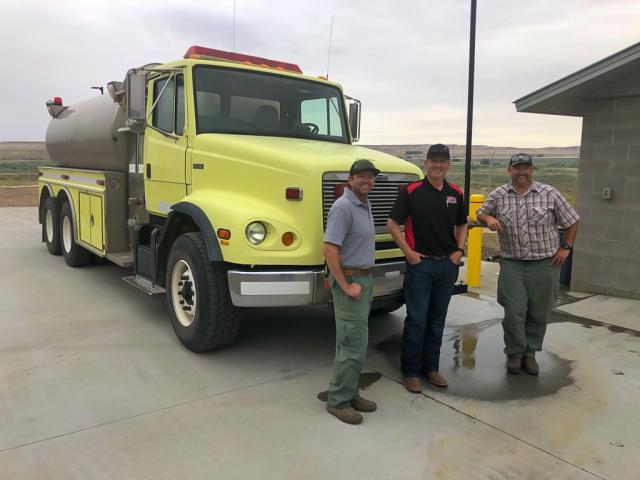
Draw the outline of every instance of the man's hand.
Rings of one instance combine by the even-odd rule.
[[[361,295],[362,290],[362,286],[359,284],[354,282],[352,283],[348,283],[346,289],[343,289],[346,295],[355,300],[359,300]]]
[[[550,265],[556,266],[558,265],[562,265],[568,257],[570,253],[570,250],[561,248],[555,253],[550,263]]]
[[[453,253],[450,256],[451,261],[455,264],[458,265],[460,264],[463,253],[458,250]]]
[[[424,257],[424,255],[417,252],[413,250],[411,250],[405,257],[408,263],[412,265],[416,265],[420,263]]]
[[[485,222],[489,230],[493,231],[502,232],[503,228],[503,227],[499,220],[494,217],[490,215],[486,215]]]

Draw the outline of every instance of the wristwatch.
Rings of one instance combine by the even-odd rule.
[[[463,254],[465,253],[463,248],[458,248],[453,252],[461,252]]]
[[[561,246],[562,249],[571,250],[572,250],[573,247],[572,244],[567,243],[563,243]]]

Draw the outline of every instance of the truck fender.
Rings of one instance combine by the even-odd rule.
[[[167,221],[168,226],[171,222],[171,218],[175,212],[184,214],[190,217],[198,227],[207,247],[207,252],[209,260],[213,262],[220,262],[224,260],[219,244],[214,232],[214,229],[205,213],[199,207],[192,203],[186,202],[180,202],[172,206],[172,210],[169,214]]]

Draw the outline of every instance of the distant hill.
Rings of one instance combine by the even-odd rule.
[[[50,161],[44,142],[0,142],[0,161],[7,160],[23,160],[46,161]]]
[[[528,153],[535,157],[564,158],[578,158],[580,155],[580,146],[558,147],[528,148],[524,147],[502,147],[483,145],[474,145],[472,148],[472,159],[493,158],[509,158],[511,155],[522,152]],[[413,159],[419,157],[423,159],[430,144],[409,145],[362,145],[362,146],[403,158],[411,157]],[[449,144],[450,151],[453,158],[465,159],[465,145]]]
[[[580,155],[580,146],[535,148],[513,147],[501,147],[482,145],[473,145],[472,154],[473,159],[492,158],[507,158],[516,153],[525,152],[538,157],[561,158],[565,157],[576,158]],[[44,142],[0,142],[0,160],[29,160],[48,161],[49,159]],[[363,146],[402,158],[423,159],[430,144],[414,144],[412,145],[361,145]],[[464,159],[465,153],[465,145],[449,145],[452,157]]]

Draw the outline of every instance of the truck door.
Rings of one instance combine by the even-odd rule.
[[[184,79],[182,74],[172,75],[154,81],[152,87],[153,97],[150,103],[156,105],[152,113],[150,124],[145,133],[144,158],[145,198],[147,211],[158,214],[166,215],[172,206],[184,198],[186,194],[186,182],[185,173],[187,140],[184,134],[185,118],[185,102]]]

